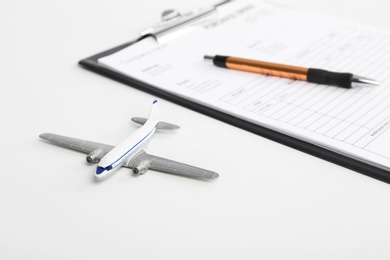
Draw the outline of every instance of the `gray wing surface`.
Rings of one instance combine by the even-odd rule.
[[[95,150],[99,148],[103,150],[104,154],[106,154],[114,148],[114,146],[89,141],[75,138],[58,135],[49,133],[45,133],[40,135],[40,137],[51,142],[60,146],[63,147],[81,152],[88,154]]]
[[[195,178],[206,179],[216,179],[219,177],[218,173],[204,169],[182,163],[163,158],[156,156],[148,154],[142,151],[129,161],[124,167],[133,168],[137,165],[146,163],[150,169],[163,172]]]

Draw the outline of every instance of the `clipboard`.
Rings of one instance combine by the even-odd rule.
[[[208,8],[196,10],[185,14],[181,14],[173,10],[169,10],[163,13],[161,24],[152,27],[142,32],[140,37],[136,39],[86,58],[79,61],[81,66],[91,71],[125,84],[163,99],[221,121],[271,140],[311,155],[363,174],[368,176],[385,182],[390,183],[390,172],[384,169],[344,155],[322,147],[288,135],[250,122],[206,106],[199,103],[188,100],[178,95],[162,90],[154,85],[148,84],[135,78],[114,71],[100,65],[98,61],[100,58],[108,56],[130,46],[146,37],[156,37],[169,33],[176,28],[185,26],[205,16],[210,15],[220,6],[228,4],[233,1],[225,1]]]

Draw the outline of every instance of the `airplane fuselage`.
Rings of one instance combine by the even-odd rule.
[[[145,149],[156,130],[156,127],[159,121],[155,109],[152,109],[148,120],[142,127],[138,129],[103,157],[98,164],[95,175],[98,179],[102,179],[107,177],[111,175],[121,167],[125,163],[126,163],[140,151]],[[155,106],[156,102],[152,105]]]

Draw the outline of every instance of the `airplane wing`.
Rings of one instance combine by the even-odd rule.
[[[202,179],[216,179],[219,177],[218,173],[204,169],[167,159],[152,155],[150,155],[143,151],[141,151],[136,155],[127,163],[121,166],[133,169],[133,172],[140,171],[140,175],[144,173],[149,169],[179,175]],[[67,148],[88,154],[98,149],[102,149],[103,153],[106,154],[115,147],[113,146],[104,144],[75,138],[48,133],[40,134],[40,137],[62,147]]]
[[[75,138],[58,135],[49,133],[45,133],[40,135],[40,137],[44,139],[54,143],[60,146],[88,154],[94,151],[99,148],[102,149],[104,154],[106,154],[115,147],[113,146],[84,140]]]
[[[143,151],[142,151],[131,159],[127,164],[123,165],[123,167],[133,168],[133,172],[145,170],[144,172],[141,172],[141,174],[145,173],[149,169],[179,175],[203,179],[216,179],[219,177],[218,173],[204,169],[182,163],[159,157],[158,156],[150,155]]]

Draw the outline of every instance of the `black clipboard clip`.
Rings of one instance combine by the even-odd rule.
[[[207,7],[195,9],[184,13],[180,13],[179,11],[171,9],[167,10],[162,13],[162,21],[159,23],[140,32],[141,39],[150,36],[151,36],[158,41],[163,37],[167,35],[194,24],[216,13],[218,7],[232,1],[233,0],[226,0],[217,4]]]

